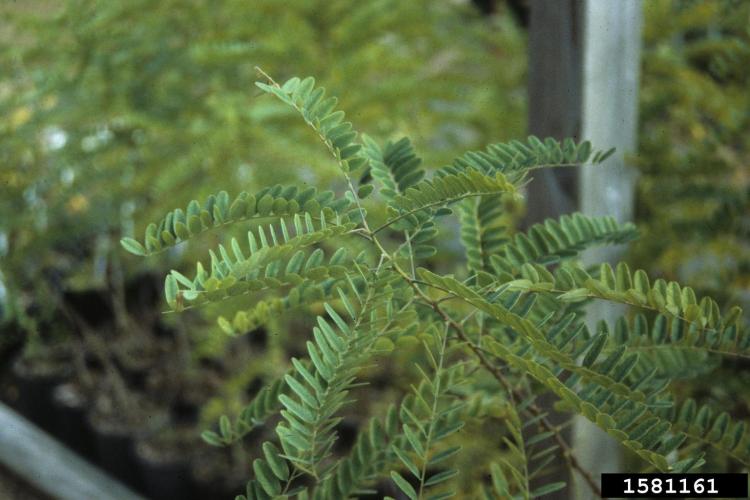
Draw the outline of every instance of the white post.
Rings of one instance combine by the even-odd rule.
[[[582,137],[591,141],[594,146],[600,148],[616,147],[618,151],[601,166],[582,168],[580,176],[579,199],[582,212],[591,215],[612,215],[619,221],[632,220],[634,199],[635,171],[625,163],[625,156],[635,152],[637,139],[637,119],[642,11],[642,0],[584,0],[583,57]],[[617,472],[621,466],[619,447],[611,438],[583,418],[577,418],[574,428],[576,455],[598,481],[601,472]],[[593,328],[600,319],[610,320],[625,311],[620,308],[602,303],[595,303],[590,307],[591,321],[588,327]],[[623,248],[601,247],[584,254],[584,262],[613,262],[622,256]],[[594,498],[583,481],[577,481],[576,499]]]

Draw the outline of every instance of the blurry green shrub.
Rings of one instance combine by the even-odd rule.
[[[0,247],[3,281],[11,299],[7,309],[32,332],[38,329],[36,322],[60,308],[59,290],[113,286],[111,282],[133,275],[134,269],[121,269],[111,242],[134,232],[134,217],[149,218],[158,200],[188,201],[188,195],[206,195],[227,183],[248,186],[294,181],[324,186],[333,181],[323,154],[309,146],[298,129],[289,127],[290,111],[251,92],[258,63],[277,74],[315,71],[335,89],[349,89],[343,102],[355,120],[370,124],[374,134],[407,133],[428,151],[431,165],[446,161],[458,150],[519,133],[524,128],[524,38],[508,16],[481,17],[471,5],[453,2],[378,0],[363,2],[309,0],[296,2],[229,0],[218,5],[210,1],[78,0],[54,3],[41,1],[5,3],[1,8],[5,22],[0,37],[0,111],[5,118],[0,125]],[[179,253],[166,257],[175,263]]]
[[[750,307],[750,127],[750,3],[734,1],[699,2],[695,1],[656,0],[643,3],[646,7],[641,95],[640,154],[636,160],[641,173],[638,192],[637,221],[645,236],[633,245],[632,254],[636,263],[659,277],[692,283],[699,292],[712,295],[724,310],[732,303]],[[680,394],[711,406],[731,409],[732,414],[746,419],[750,415],[750,396],[748,392],[747,357],[726,357],[710,378],[700,378],[681,385]],[[739,463],[709,449],[707,469],[715,470],[738,470]]]
[[[645,234],[659,237],[644,238],[634,246],[636,258],[654,272],[669,278],[689,281],[702,291],[713,295],[722,303],[734,302],[750,304],[750,134],[750,64],[750,3],[733,1],[695,2],[658,0],[647,3],[641,112],[640,153],[637,163],[642,173],[639,188],[638,218]]]

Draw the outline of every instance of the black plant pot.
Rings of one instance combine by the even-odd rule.
[[[56,410],[57,420],[55,434],[62,442],[88,460],[94,462],[97,458],[94,438],[92,430],[86,417],[89,401],[79,386],[74,383],[65,383],[55,387],[52,393],[52,401]]]
[[[240,494],[244,494],[246,482],[250,475],[246,471],[242,476],[232,473],[232,466],[229,449],[208,448],[203,452],[196,454],[191,461],[191,495],[186,498],[190,500],[211,500],[232,499]]]
[[[96,463],[103,469],[121,481],[142,494],[146,493],[137,460],[134,451],[134,437],[130,429],[110,422],[105,418],[90,413],[87,420],[93,432],[96,455]]]
[[[71,372],[70,368],[63,368],[55,364],[48,364],[43,361],[36,363],[31,363],[23,358],[18,358],[13,365],[12,370],[16,397],[15,401],[8,401],[12,406],[29,420],[46,431],[54,433],[57,416],[56,409],[52,403],[52,392],[54,388],[68,378]]]
[[[0,325],[0,376],[6,375],[6,368],[11,366],[14,360],[23,347],[25,335],[19,326],[14,323]]]
[[[245,486],[239,482],[233,486],[226,481],[217,478],[210,481],[197,480],[193,476],[191,495],[185,498],[192,500],[211,500],[232,499],[241,494],[245,494]]]
[[[184,500],[190,496],[192,490],[190,469],[188,459],[170,458],[162,456],[156,448],[146,440],[136,443],[135,451],[144,485],[144,492],[150,498],[156,500]]]

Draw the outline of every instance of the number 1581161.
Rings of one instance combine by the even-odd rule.
[[[683,498],[687,497],[700,498],[747,498],[748,492],[748,474],[716,473],[699,474],[695,473],[669,474],[664,473],[634,474],[612,474],[604,473],[602,477],[602,497],[607,498],[636,498],[645,496],[655,498]]]
[[[624,479],[625,485],[624,494],[654,494],[658,495],[662,493],[669,494],[680,494],[684,495],[701,494],[705,493],[710,494],[720,494],[715,485],[716,480],[712,478],[707,479],[703,478],[698,478],[692,481],[685,478],[676,479],[668,478],[663,480],[659,478],[644,478],[642,477],[637,479],[637,485],[632,477]]]

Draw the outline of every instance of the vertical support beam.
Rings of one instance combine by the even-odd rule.
[[[538,171],[527,193],[528,207],[524,226],[579,209],[590,215],[614,215],[620,222],[632,219],[635,175],[625,164],[625,155],[635,151],[637,127],[637,108],[640,52],[641,0],[530,0],[529,52],[529,133],[542,137],[588,139],[598,148],[617,147],[617,152],[604,165],[581,169],[555,169]],[[600,472],[619,470],[621,461],[618,445],[586,420],[578,418],[574,427],[574,448],[579,461],[598,479]],[[602,248],[593,250],[583,257],[586,262],[616,261],[622,254],[623,248]],[[591,311],[593,328],[597,320],[611,317],[623,311],[605,304],[596,304]],[[568,498],[595,498],[582,481],[576,481],[576,491]],[[562,476],[553,480],[568,480]],[[550,495],[556,499],[564,495]]]
[[[617,151],[601,166],[581,169],[580,196],[581,208],[585,213],[593,215],[611,215],[620,221],[630,221],[633,215],[634,191],[636,177],[634,169],[625,164],[625,156],[636,152],[637,138],[638,89],[640,76],[640,63],[642,8],[641,0],[624,1],[618,0],[585,0],[584,30],[585,43],[583,60],[584,64],[582,127],[582,135],[600,148],[616,147]],[[590,256],[605,258],[618,253],[605,248]]]
[[[530,0],[528,101],[529,105],[529,133],[543,138],[548,137],[559,139],[567,137],[579,138],[581,121],[582,34],[581,23],[582,0]],[[572,168],[559,169],[545,169],[535,172],[534,180],[529,186],[527,194],[527,210],[524,227],[577,209],[577,170]]]
[[[617,152],[603,165],[581,169],[579,198],[582,212],[591,215],[612,215],[620,222],[632,220],[636,172],[625,163],[625,156],[635,152],[637,139],[637,119],[642,13],[641,0],[584,0],[584,26],[582,125],[582,136],[601,148],[617,147]],[[607,435],[585,419],[579,417],[574,424],[574,447],[581,463],[598,479],[601,472],[615,472],[621,468],[621,458],[618,445]],[[598,301],[589,307],[590,320],[589,327],[594,329],[598,320],[604,319],[609,321],[623,313],[625,309]],[[620,260],[624,252],[624,248],[603,247],[587,251],[583,258],[588,263]],[[576,499],[594,498],[593,494],[582,481],[577,481]]]

